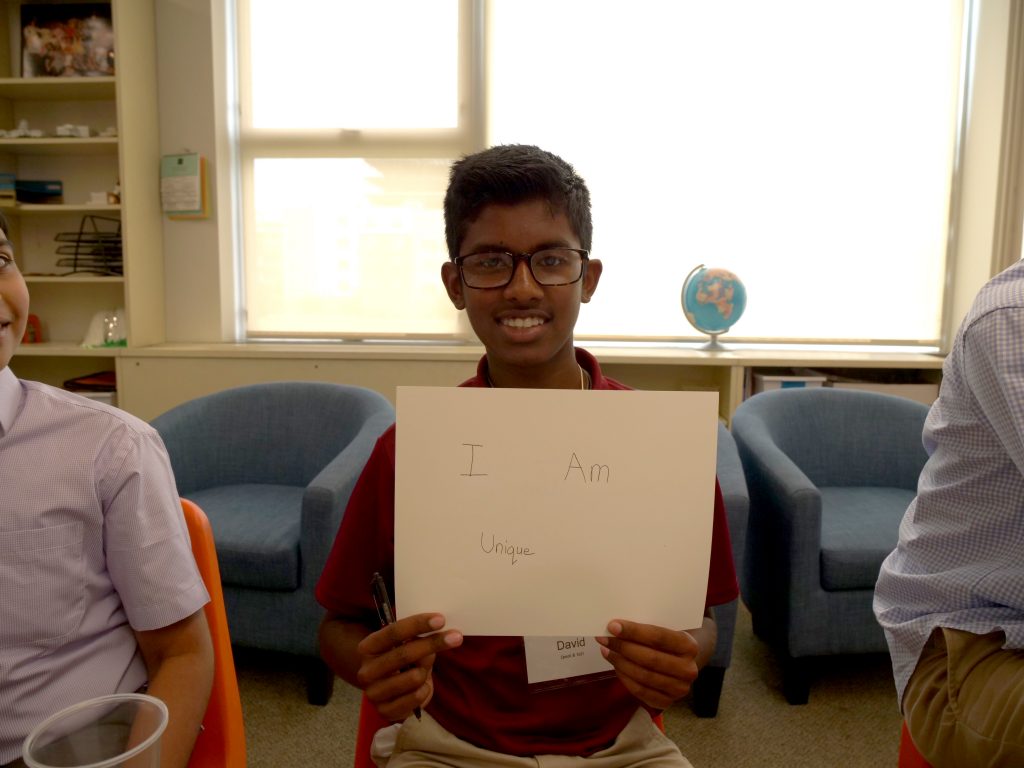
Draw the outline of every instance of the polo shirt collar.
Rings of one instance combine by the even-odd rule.
[[[7,365],[0,372],[0,436],[5,435],[12,427],[20,405],[22,396],[22,388],[20,382]]]

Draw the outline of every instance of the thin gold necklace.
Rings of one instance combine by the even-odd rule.
[[[581,365],[577,362],[580,375],[580,390],[582,391],[588,389],[587,384],[586,386],[587,378],[585,372]],[[485,373],[485,378],[489,387],[496,388],[496,387],[491,378],[488,369]]]

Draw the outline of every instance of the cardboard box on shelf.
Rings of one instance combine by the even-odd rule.
[[[778,375],[754,373],[754,394],[764,391],[789,388],[819,387],[824,386],[827,380],[826,376],[805,375]]]
[[[916,383],[903,383],[836,381],[831,383],[833,388],[853,389],[876,392],[904,397],[931,406],[938,397],[939,384],[926,382]]]

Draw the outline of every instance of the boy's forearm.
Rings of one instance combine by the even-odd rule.
[[[204,613],[201,608],[197,613],[169,627],[151,631],[135,632],[146,665],[149,678],[147,693],[162,700],[168,707],[169,721],[161,741],[161,765],[167,768],[183,768],[187,765],[205,713],[212,684],[214,669],[214,656]]]
[[[197,691],[209,691],[212,679],[212,662],[207,668],[206,659],[198,655],[173,657],[164,662],[151,680],[147,693],[160,699],[167,705],[169,712],[169,721],[161,741],[161,766],[186,768],[195,742],[199,733],[208,700],[205,696],[197,695]]]
[[[328,614],[321,623],[319,634],[320,653],[325,662],[338,676],[355,687],[362,687],[358,684],[357,675],[361,661],[357,649],[358,643],[372,631],[360,622]]]

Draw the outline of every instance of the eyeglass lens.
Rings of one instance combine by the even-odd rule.
[[[572,284],[581,278],[584,258],[581,252],[566,248],[551,248],[537,251],[529,255],[528,264],[533,277],[539,284],[548,286]],[[518,257],[506,252],[489,252],[467,255],[460,260],[463,278],[468,286],[479,288],[501,287],[509,283],[514,273],[516,265],[520,258],[525,258],[527,254]]]

